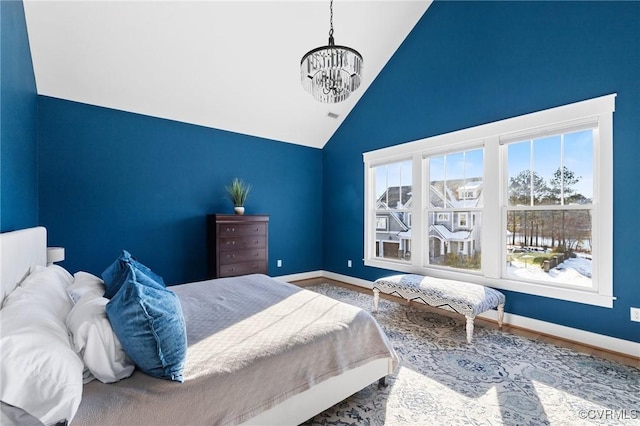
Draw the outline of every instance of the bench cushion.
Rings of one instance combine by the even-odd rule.
[[[476,284],[412,274],[403,274],[377,279],[373,285],[373,289],[377,289],[386,294],[393,294],[408,300],[417,301],[436,307],[461,314],[472,318],[485,311],[496,308],[500,305],[505,303],[505,296],[500,292],[491,288]]]

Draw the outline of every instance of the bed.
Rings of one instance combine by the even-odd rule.
[[[370,314],[357,308],[263,275],[251,275],[198,282],[168,287],[179,299],[185,320],[188,347],[182,383],[154,378],[136,370],[130,377],[108,384],[95,380],[83,385],[81,400],[71,416],[71,425],[108,424],[200,424],[295,425],[301,423],[392,372],[397,364],[397,357],[383,332]],[[46,228],[39,227],[0,234],[0,258],[2,270],[2,299],[6,299],[35,267],[46,265]],[[29,415],[5,399],[7,380],[2,380],[2,420],[7,421]],[[36,417],[49,424],[70,419]],[[4,304],[0,312],[3,328],[7,322]],[[8,343],[3,341],[3,356]],[[3,375],[9,373],[3,364]]]

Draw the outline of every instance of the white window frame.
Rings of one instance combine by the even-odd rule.
[[[462,212],[458,212],[458,217],[457,224],[458,228],[470,228],[469,219],[469,213],[468,211],[464,211]],[[464,217],[464,225],[462,224],[462,220]]]
[[[376,215],[376,231],[387,231],[389,230],[388,217],[386,216]],[[384,223],[384,226],[380,227],[380,223]],[[380,221],[383,220],[383,222]]]
[[[615,299],[613,295],[613,118],[616,93],[457,131],[363,153],[365,178],[364,265],[397,271],[466,281],[493,287],[552,298],[611,308]],[[506,256],[506,179],[503,144],[525,135],[562,130],[596,121],[597,125],[594,135],[594,180],[592,233],[594,262],[592,273],[593,288],[586,289],[505,278],[504,267]],[[482,254],[482,265],[480,273],[426,265],[428,237],[420,238],[426,231],[427,218],[423,216],[428,200],[428,190],[423,183],[428,181],[425,157],[438,154],[484,147]],[[411,262],[375,258],[375,194],[373,168],[380,165],[409,159],[413,161],[412,248]],[[489,238],[499,234],[504,238]]]

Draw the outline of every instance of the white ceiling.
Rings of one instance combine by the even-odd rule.
[[[334,1],[334,37],[337,44],[349,46],[359,51],[364,57],[363,81],[360,88],[346,101],[336,104],[317,103],[301,86],[299,66],[302,56],[313,48],[327,44],[329,27],[329,1],[79,1],[23,0],[38,94],[302,145],[319,148],[324,146],[429,6],[432,0],[394,1]],[[337,120],[328,116],[329,112],[339,114]]]

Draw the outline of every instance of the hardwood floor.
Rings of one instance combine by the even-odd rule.
[[[634,357],[583,344],[530,330],[506,324],[504,323],[502,331],[516,335],[571,349],[580,352],[634,367],[640,368],[640,357]],[[292,282],[292,283],[301,287],[323,283],[330,283],[364,293],[371,293],[370,290],[335,280],[324,278],[314,278],[310,279]],[[460,316],[450,312],[428,306],[421,303],[409,302],[395,296],[385,295],[381,293],[381,297],[406,305],[411,305],[426,310],[453,317],[460,318]],[[498,328],[497,322],[476,317],[475,324],[482,327]]]

